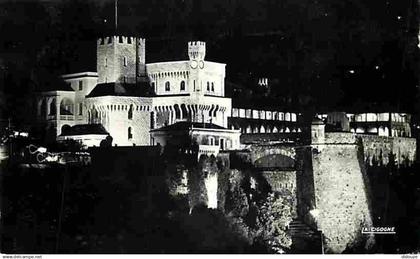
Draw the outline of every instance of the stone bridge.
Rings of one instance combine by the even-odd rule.
[[[234,167],[240,168],[245,167],[249,168],[249,167],[261,169],[289,170],[295,170],[295,166],[296,156],[295,146],[287,144],[253,144],[248,146],[242,151],[237,151],[231,154],[231,159]]]
[[[290,170],[295,168],[296,152],[295,147],[291,145],[279,144],[270,144],[266,145],[263,144],[259,145],[251,145],[250,150],[250,161],[255,167],[260,168],[270,168],[285,169]]]

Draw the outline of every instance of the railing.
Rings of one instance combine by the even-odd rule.
[[[60,120],[74,120],[75,119],[74,115],[60,115]]]
[[[57,116],[55,115],[48,115],[47,118],[47,120],[56,120]]]
[[[199,154],[212,155],[217,155],[219,153],[220,149],[221,148],[217,145],[199,145]]]

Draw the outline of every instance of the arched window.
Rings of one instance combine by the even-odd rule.
[[[224,150],[225,148],[225,139],[221,138],[219,140],[219,145],[221,150]]]
[[[181,104],[181,110],[182,118],[180,119],[187,119],[188,117],[188,112],[186,107],[185,104]]]
[[[211,91],[214,92],[214,82],[212,82],[211,85]]]
[[[128,140],[131,140],[133,137],[132,132],[132,128],[130,127],[128,127]]]
[[[211,83],[207,82],[207,91],[210,91],[210,84]]]
[[[73,115],[73,109],[74,109],[72,100],[68,99],[69,98],[65,98],[61,101],[60,106],[60,115]]]
[[[170,83],[168,80],[165,84],[165,91],[170,91]]]
[[[180,86],[180,91],[185,91],[185,81],[181,81]]]
[[[91,116],[90,114],[90,123],[96,124],[99,123],[99,115],[98,110],[94,107],[93,107],[90,112]]]
[[[180,108],[178,104],[176,104],[174,105],[175,115],[175,119],[181,119],[181,112]]]
[[[286,121],[290,121],[291,118],[289,117],[291,117],[290,114],[291,113],[286,113],[285,115],[285,119]]]
[[[55,99],[53,99],[50,104],[49,114],[50,116],[55,115],[56,115],[56,103]]]
[[[66,124],[62,126],[61,129],[61,134],[65,134],[66,133],[70,130],[71,126],[70,126],[67,124]]]
[[[252,133],[252,129],[251,126],[248,125],[246,129],[246,133]]]
[[[129,109],[128,112],[128,119],[131,120],[132,120],[133,114],[133,105],[131,104]]]
[[[83,115],[83,103],[79,103],[79,115]]]

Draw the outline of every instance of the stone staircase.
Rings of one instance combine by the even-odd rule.
[[[289,230],[291,234],[292,238],[292,253],[301,254],[322,254],[322,243],[321,236],[322,238],[321,232],[312,228],[299,219],[294,219],[289,225]]]

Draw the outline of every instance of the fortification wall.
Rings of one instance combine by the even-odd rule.
[[[416,157],[416,146],[417,146],[415,138],[395,137],[394,137],[392,142],[393,146],[393,152],[396,156],[397,162],[398,164],[402,164],[404,163],[408,160],[409,163],[413,163],[415,161]]]
[[[352,133],[338,132],[326,132],[325,134],[325,138],[324,143],[327,144],[355,144],[356,142],[356,135]]]
[[[150,143],[150,136],[149,131],[151,127],[151,117],[150,112],[152,104],[151,98],[106,96],[106,97],[87,98],[87,105],[88,109],[91,115],[95,109],[98,111],[100,119],[97,123],[101,123],[113,138],[113,144],[120,146],[149,145]],[[132,116],[130,120],[129,116],[130,106],[132,109]],[[131,138],[129,138],[129,128],[131,128]]]
[[[312,151],[312,164],[314,187],[314,195],[316,208],[312,213],[318,227],[323,233],[324,237],[325,251],[331,253],[341,253],[347,249],[363,246],[368,249],[373,243],[373,236],[365,236],[361,234],[362,227],[368,227],[372,226],[372,222],[371,213],[369,205],[367,178],[362,175],[365,173],[364,164],[358,154],[358,145],[315,145]]]
[[[407,162],[412,164],[415,160],[416,156],[416,138],[394,137],[390,137],[370,135],[357,135],[357,137],[361,139],[363,147],[364,155],[364,160],[366,164],[371,165],[375,164],[379,164],[388,165],[390,157],[394,157],[396,165],[400,165]]]

